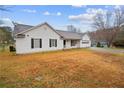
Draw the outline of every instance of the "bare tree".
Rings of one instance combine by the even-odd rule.
[[[93,23],[93,27],[98,30],[101,30],[105,28],[105,26],[104,15],[102,13],[98,13],[94,16],[93,20],[94,22]]]
[[[123,9],[116,9],[115,8],[114,13],[110,12],[109,11],[104,14],[100,13],[98,13],[94,16],[93,23],[93,27],[96,28],[97,31],[96,32],[97,36],[98,34],[97,39],[99,40],[103,40],[107,41],[108,45],[109,48],[111,46],[113,41],[117,34],[120,30],[120,26],[123,22],[124,24],[124,11],[121,10]]]
[[[124,12],[123,8],[116,8],[114,14],[115,17],[114,22],[114,26],[119,28],[122,23],[124,23]]]

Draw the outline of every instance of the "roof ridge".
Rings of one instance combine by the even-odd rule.
[[[83,34],[81,31],[81,33],[77,32],[73,32],[69,31],[65,30],[67,31],[63,30],[55,30],[58,31],[64,32],[71,33]]]
[[[32,25],[26,24],[14,22],[14,25],[21,25],[30,26],[35,27]]]

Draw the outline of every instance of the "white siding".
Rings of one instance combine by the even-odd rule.
[[[66,44],[65,47],[64,47],[63,42],[63,41],[59,35],[48,26],[48,25],[45,24],[41,26],[36,28],[24,33],[25,34],[25,38],[15,38],[16,42],[16,53],[19,54],[31,53],[35,52],[46,51],[61,50],[61,49],[66,48],[66,49],[73,48],[77,48],[90,47],[91,45],[91,41],[88,35],[86,34],[83,36],[81,40],[78,40],[76,45],[75,46],[71,46],[71,40],[66,40]],[[38,39],[42,39],[42,48],[31,48],[31,38]],[[49,39],[57,39],[57,47],[50,47],[49,43]],[[82,43],[83,41],[87,41],[90,42],[86,44]]]
[[[23,38],[16,38],[16,50],[17,54],[21,54],[35,52],[45,51],[56,50],[63,49],[63,41],[64,40],[60,39],[60,36],[50,28],[46,25],[44,25],[42,26],[27,32],[25,32],[25,36],[27,37]],[[33,48],[32,50],[31,45],[31,38],[41,38],[42,40],[42,48]],[[49,39],[57,39],[57,47],[49,47]]]
[[[80,40],[80,47],[83,48],[87,47],[91,47],[91,41],[88,35],[86,33],[82,38],[82,40]],[[83,41],[87,41],[90,42],[86,44],[82,43]]]

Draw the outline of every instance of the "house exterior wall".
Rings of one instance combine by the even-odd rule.
[[[77,40],[77,44],[75,46],[71,46],[71,40],[66,40],[66,44],[64,47],[63,40],[60,35],[55,32],[52,28],[45,24],[41,26],[31,30],[23,33],[24,35],[25,33],[25,37],[23,38],[15,38],[16,42],[16,53],[19,54],[32,53],[36,52],[47,51],[60,50],[64,48],[66,49],[75,48],[79,48],[90,47],[91,45],[91,41],[88,35],[87,34],[83,35],[82,39],[81,40]],[[31,48],[31,41],[32,37],[34,39],[42,39],[42,48]],[[57,47],[50,47],[49,43],[49,39],[57,39]],[[81,43],[85,41],[88,41],[88,43]]]
[[[86,33],[82,38],[82,40],[80,40],[80,48],[91,47],[91,41],[88,35]],[[87,41],[90,43],[81,43],[84,42]]]
[[[58,34],[51,29],[51,28],[46,25],[42,25],[44,26],[38,27],[37,28],[30,31],[24,33],[26,37],[24,38],[18,38],[14,39],[16,40],[16,53],[19,54],[30,53],[44,51],[58,50],[63,49],[63,41]],[[41,38],[42,40],[42,48],[33,48],[32,50],[31,45],[31,38]],[[49,39],[57,39],[57,47],[50,47],[49,44]]]

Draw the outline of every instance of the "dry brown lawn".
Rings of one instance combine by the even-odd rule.
[[[7,53],[0,53],[0,87],[51,87],[49,88],[54,87],[54,88],[61,87],[124,87],[124,55],[118,55],[113,54],[99,53],[86,49],[71,49],[73,50],[57,51],[53,52],[39,53],[23,55],[18,55]]]

